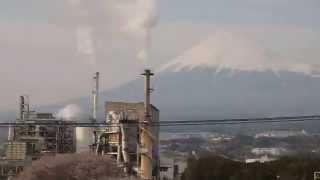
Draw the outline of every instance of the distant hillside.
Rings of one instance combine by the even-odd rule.
[[[152,95],[152,102],[161,110],[161,120],[187,120],[208,119],[231,118],[256,117],[284,116],[305,115],[320,114],[320,78],[301,73],[286,71],[277,72],[269,71],[246,71],[226,69],[220,69],[218,73],[216,67],[195,67],[192,69],[182,69],[175,71],[169,68],[156,74],[152,81],[152,85],[155,90]],[[143,101],[143,76],[139,79],[135,80],[113,89],[101,92],[100,97],[100,101],[99,118],[103,121],[104,117],[103,109],[105,101]],[[86,97],[67,101],[56,105],[39,107],[39,111],[57,112],[65,106],[69,104],[76,104],[80,106],[84,112],[85,120],[89,115],[91,101],[89,97]],[[12,113],[11,116],[13,120],[17,116]]]
[[[240,71],[234,72],[228,69],[220,70],[220,73],[215,73],[216,68],[203,68],[199,67],[192,70],[170,71],[161,72],[157,74],[152,83],[155,89],[152,98],[152,102],[160,108],[162,119],[192,119],[215,118],[240,117],[275,116],[313,114],[317,114],[320,110],[320,97],[318,93],[320,89],[320,78],[310,76],[299,73],[289,72],[284,71],[277,74],[271,71],[259,72]],[[110,91],[106,91],[101,94],[101,99],[105,101],[111,100],[138,101],[143,100],[143,81],[142,78],[126,84]]]

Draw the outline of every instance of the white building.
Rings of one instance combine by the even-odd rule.
[[[300,131],[272,131],[260,133],[255,135],[255,138],[265,138],[263,137],[270,138],[284,138],[294,136],[304,136],[308,135],[306,131],[304,130]]]
[[[271,158],[266,155],[259,158],[255,158],[247,159],[244,161],[247,163],[253,163],[257,162],[262,163],[274,161],[277,160],[275,158]]]
[[[287,151],[283,148],[255,148],[251,150],[251,154],[252,153],[256,155],[267,155],[278,156]]]

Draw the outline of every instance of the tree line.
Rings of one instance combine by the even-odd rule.
[[[320,158],[310,155],[303,155],[292,157],[282,157],[278,160],[270,162],[262,163],[247,163],[235,161],[221,157],[211,155],[213,156],[205,156],[198,159],[193,158],[189,158],[187,167],[182,176],[182,180],[312,180],[315,171],[320,171]]]

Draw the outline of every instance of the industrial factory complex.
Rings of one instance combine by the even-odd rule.
[[[144,147],[139,143],[139,131],[141,130],[139,126],[139,122],[144,119],[145,114],[144,109],[144,103],[136,103],[114,102],[107,102],[105,106],[106,118],[107,123],[110,127],[96,131],[98,139],[97,144],[94,145],[94,150],[97,154],[102,155],[109,155],[115,159],[116,159],[118,163],[121,163],[124,168],[125,172],[134,174],[138,175],[139,171],[139,167],[141,163],[141,157],[139,157],[139,148],[141,154]],[[152,152],[147,154],[148,158],[152,159],[152,168],[154,175],[159,174],[159,154],[158,150],[159,134],[159,128],[154,126],[150,130],[150,136],[152,136],[152,141],[154,141],[152,148]],[[152,121],[157,122],[159,121],[159,110],[155,107],[151,105],[151,117]]]
[[[92,113],[88,119],[93,125],[86,135],[92,137],[92,142],[87,145],[90,153],[100,156],[108,156],[116,162],[119,167],[123,168],[123,172],[128,176],[146,180],[160,179],[159,130],[159,126],[152,126],[159,122],[159,110],[150,103],[150,93],[151,95],[150,80],[153,73],[149,70],[145,70],[144,74],[145,78],[145,88],[144,92],[145,96],[144,102],[114,102],[106,101],[104,109],[105,117],[104,121],[105,125],[94,126],[95,123],[103,121],[97,118],[99,90],[99,72],[94,75],[94,88],[92,92]],[[57,154],[70,153],[77,153],[77,135],[76,126],[77,122],[55,117],[52,113],[37,112],[31,109],[28,96],[20,96],[19,115],[15,122],[10,125],[8,133],[8,141],[5,147],[5,156],[0,159],[0,179],[10,179],[18,174],[33,161],[39,159],[43,156],[53,156]]]
[[[29,98],[26,96],[20,96],[20,103],[19,116],[16,122],[17,125],[13,127],[9,127],[8,136],[8,140],[6,147],[5,157],[0,162],[1,174],[0,178],[5,179],[14,176],[24,169],[24,167],[30,164],[34,160],[36,160],[46,155],[54,155],[58,153],[76,153],[76,134],[75,127],[71,125],[72,121],[64,121],[64,120],[55,118],[52,113],[40,113],[30,110]]]

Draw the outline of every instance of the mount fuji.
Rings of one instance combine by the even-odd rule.
[[[279,54],[267,48],[263,48],[258,44],[235,34],[222,32],[224,33],[215,33],[157,70],[156,75],[153,81],[155,91],[153,95],[153,103],[159,107],[162,119],[193,119],[214,118],[276,116],[316,114],[320,111],[320,96],[318,92],[320,91],[319,65],[308,63],[309,59],[298,59],[299,55],[292,51],[289,55],[283,54]],[[136,80],[110,91],[103,92],[103,100],[143,100],[143,80]]]
[[[198,44],[183,53],[175,59],[164,65],[156,71],[156,75],[152,80],[153,87],[155,90],[152,95],[152,102],[161,110],[161,120],[174,120],[218,118],[264,117],[269,116],[286,116],[318,114],[320,111],[320,83],[319,72],[320,68],[317,64],[307,63],[310,59],[299,59],[297,53],[292,51],[289,55],[276,53],[268,48],[261,48],[257,42],[242,38],[234,34],[226,33],[215,33]],[[143,101],[143,81],[141,76],[141,79],[137,79],[110,90],[101,92],[100,97],[100,117],[103,118],[103,107],[105,101]],[[50,110],[60,108],[69,103],[78,104],[84,109],[88,109],[90,101],[89,97],[86,97],[62,103],[56,106],[43,107],[43,110]]]

